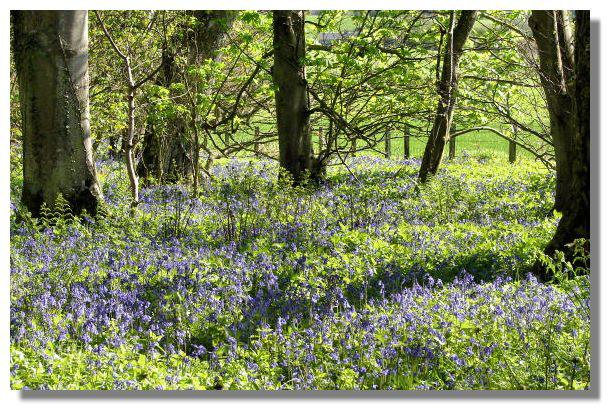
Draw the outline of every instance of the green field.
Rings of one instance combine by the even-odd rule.
[[[456,137],[456,156],[461,156],[466,152],[474,155],[487,154],[498,156],[508,159],[509,149],[509,145],[508,141],[489,131],[476,131]],[[395,131],[391,133],[391,159],[402,159],[404,155],[403,131]],[[411,137],[410,142],[410,157],[417,158],[421,158],[423,154],[427,137]],[[385,144],[382,140],[375,149],[365,150],[357,152],[357,156],[370,155],[375,155],[384,156],[385,152]],[[261,151],[274,158],[277,156],[277,142],[275,142],[275,137],[271,137],[273,141],[265,145],[261,146]],[[534,156],[526,150],[517,145],[517,160],[534,160]],[[254,135],[240,131],[235,137],[240,137],[235,140],[241,142],[251,142]],[[313,135],[313,144],[314,152],[318,154],[319,142],[318,136],[315,132]],[[235,156],[243,157],[252,155],[252,151],[241,151]],[[449,144],[445,144],[444,159],[449,158]],[[223,148],[223,142],[216,140],[216,143]],[[360,149],[362,143],[359,141],[357,145]]]

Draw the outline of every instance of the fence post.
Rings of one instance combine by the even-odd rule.
[[[228,157],[228,151],[230,144],[230,136],[231,136],[230,132],[225,132],[224,135],[224,148],[223,155],[227,157]]]
[[[254,150],[256,157],[259,157],[260,148],[259,141],[258,141],[260,138],[260,131],[258,125],[255,129],[254,140],[255,140],[254,145]]]
[[[410,135],[409,126],[405,126],[404,133],[404,158],[409,160],[410,156]]]
[[[515,163],[516,159],[516,143],[512,141],[509,141],[509,162],[511,163]]]
[[[517,129],[517,125],[512,121],[511,126],[514,141],[509,140],[509,162],[513,164],[516,160],[516,142],[518,133]],[[512,120],[509,101],[511,96],[507,93],[506,100],[506,112],[509,118]]]
[[[453,160],[455,158],[456,154],[456,137],[450,137],[455,131],[455,127],[453,124],[450,129],[449,136],[449,160]]]
[[[385,158],[387,158],[387,159],[391,158],[391,146],[390,135],[390,131],[388,128],[385,133]]]
[[[511,140],[509,142],[509,162],[511,163],[515,163],[516,159],[517,152],[516,147],[516,142]],[[514,139],[516,140],[517,136],[517,127],[514,123],[512,126],[513,134]]]

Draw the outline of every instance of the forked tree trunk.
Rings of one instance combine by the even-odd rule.
[[[567,29],[560,26],[564,20],[562,11],[544,10],[533,10],[529,19],[529,24],[538,49],[539,72],[541,84],[544,90],[550,119],[550,128],[553,141],[556,164],[556,192],[554,209],[561,212],[568,202],[567,200],[571,193],[569,186],[571,182],[571,171],[572,161],[570,157],[573,138],[576,132],[575,117],[573,108],[572,85],[574,81],[571,68],[572,58],[569,44],[565,34]]]
[[[304,28],[304,11],[275,10],[273,14],[274,53],[273,79],[275,90],[275,97],[279,150],[280,167],[290,173],[295,184],[299,183],[306,173],[313,176],[313,152],[310,134],[309,115],[309,104],[307,84],[304,62],[306,48]]]
[[[461,12],[459,20],[455,26],[455,13],[451,13],[451,20],[445,53],[442,62],[442,69],[438,83],[439,100],[434,122],[424,153],[419,173],[419,180],[424,183],[429,176],[436,173],[441,162],[446,142],[449,136],[453,118],[459,74],[459,62],[466,42],[476,19],[477,11],[465,10]]]
[[[88,11],[12,11],[14,57],[20,91],[20,101],[23,124],[23,173],[24,177],[22,199],[25,206],[35,215],[39,215],[43,202],[52,208],[57,198],[61,194],[68,202],[76,215],[84,210],[92,214],[96,213],[101,203],[101,194],[93,161],[89,119],[88,32]]]
[[[590,234],[590,18],[590,13],[586,10],[578,10],[576,14],[576,23],[574,39],[574,79],[572,105],[572,118],[576,126],[575,130],[571,137],[569,152],[565,160],[570,163],[569,182],[565,184],[569,194],[562,207],[562,216],[555,234],[546,249],[546,253],[550,255],[556,250],[569,253],[568,245],[576,239],[582,238],[589,240]],[[555,162],[560,163],[559,158]]]

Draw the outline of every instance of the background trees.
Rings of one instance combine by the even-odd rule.
[[[473,47],[467,49],[464,54],[464,69],[459,87],[456,120],[459,127],[454,134],[462,134],[470,128],[488,128],[509,142],[541,161],[549,169],[554,168],[553,146],[549,124],[549,116],[546,106],[544,92],[540,86],[539,72],[536,64],[534,43],[531,32],[527,25],[528,11],[483,11],[478,20],[470,37],[474,43]]]
[[[430,106],[433,100],[431,81],[429,75],[436,62],[434,50],[436,34],[431,23],[436,16],[423,11],[358,11],[351,14],[341,11],[324,11],[308,19],[308,75],[313,131],[324,132],[319,138],[317,162],[322,170],[327,164],[346,163],[347,158],[368,152],[385,156],[390,137],[402,135],[417,141],[422,137],[431,112]]]
[[[579,14],[562,11],[327,11],[107,11],[89,16],[98,22],[91,27],[91,85],[93,149],[100,158],[116,157],[122,147],[134,205],[139,201],[139,177],[146,183],[190,181],[195,196],[206,187],[210,168],[217,159],[240,156],[274,159],[299,183],[306,174],[313,178],[326,179],[326,166],[339,164],[347,166],[351,157],[368,154],[395,157],[394,147],[404,138],[404,157],[411,157],[410,143],[424,155],[418,178],[423,183],[436,172],[449,142],[485,135],[510,145],[510,161],[514,163],[516,152],[539,159],[547,168],[556,171],[556,196],[554,209],[564,213],[563,223],[588,223],[588,133],[582,133],[588,113],[582,77],[589,64],[575,57],[584,52],[575,46],[574,35],[587,44]],[[59,180],[48,186],[31,167],[47,161],[32,162],[32,106],[43,101],[24,98],[35,93],[22,85],[19,91],[12,89],[12,105],[21,97],[24,117],[12,113],[12,141],[24,140],[24,173],[28,178],[23,200],[30,199],[36,182],[40,189],[58,187]],[[83,149],[63,156],[85,167],[66,183],[83,182],[95,201],[98,195],[87,130],[83,127]],[[60,83],[43,87],[41,74],[25,75],[25,69],[41,56],[25,51],[25,37],[15,37],[15,74],[40,82],[36,90],[48,98],[53,88],[66,88]],[[589,235],[588,225],[565,225],[577,231],[562,230],[547,251],[559,248],[576,236]],[[79,111],[87,114],[86,79],[82,68],[74,80]],[[63,111],[67,117],[39,130],[53,130],[58,125],[75,125],[75,112]],[[51,201],[59,191],[49,189],[49,195],[28,206]],[[68,140],[76,143],[76,128],[67,128]],[[15,20],[15,31],[26,30]],[[59,108],[68,108],[65,103],[51,102]],[[39,30],[50,40],[52,31]],[[62,48],[51,51],[62,58]],[[56,58],[53,65],[64,65]],[[81,203],[71,202],[78,210]]]
[[[406,136],[412,147],[423,150],[434,125],[434,109],[439,105],[438,82],[444,60],[438,50],[446,51],[446,35],[450,17],[450,11],[321,11],[305,14],[305,32],[306,44],[305,65],[315,169],[324,169],[327,164],[345,163],[348,157],[367,151],[385,156],[387,146]],[[174,71],[175,81],[165,86],[154,80],[146,86],[144,99],[137,107],[138,131],[144,142],[137,149],[141,175],[145,176],[144,161],[151,158],[150,131],[160,130],[160,148],[170,150],[169,144],[181,145],[184,163],[174,160],[176,166],[188,163],[182,171],[191,172],[194,157],[194,124],[198,127],[204,173],[216,158],[243,154],[278,159],[277,131],[272,68],[273,46],[272,13],[241,11],[228,25],[216,58],[193,66],[189,61],[189,48],[168,47],[176,62]],[[478,135],[515,143],[523,154],[529,153],[543,161],[548,168],[555,165],[544,95],[540,88],[531,42],[531,33],[526,23],[528,12],[480,12],[462,55],[464,69],[457,84],[455,137]],[[163,39],[182,39],[194,31],[195,18],[187,12],[166,12],[166,17],[155,19],[151,44],[163,49]],[[198,105],[201,118],[196,124],[190,121],[193,103]],[[151,54],[143,54],[143,65],[155,66],[155,57]],[[182,125],[182,140],[171,138]],[[95,99],[113,95],[96,93]],[[123,18],[124,28],[131,19]]]
[[[97,212],[101,196],[92,155],[89,114],[88,37],[88,17],[86,11],[14,11],[12,16],[14,62],[19,86],[22,126],[21,137],[23,144],[23,183],[22,202],[34,215],[38,215],[43,204],[54,206],[59,195],[68,202],[73,212],[80,213],[84,209],[93,215]]]

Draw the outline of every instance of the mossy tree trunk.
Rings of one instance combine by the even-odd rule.
[[[101,203],[101,195],[93,160],[89,118],[88,33],[88,11],[15,11],[11,13],[13,29],[13,50],[20,91],[20,101],[23,124],[23,173],[24,177],[22,199],[25,206],[35,215],[39,215],[42,203],[53,206],[60,194],[67,200],[74,214],[85,210],[91,214],[97,213]]]

